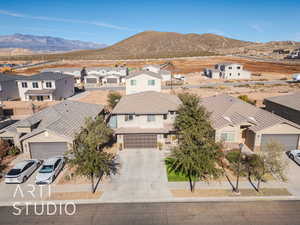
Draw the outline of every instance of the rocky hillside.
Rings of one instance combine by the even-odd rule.
[[[88,49],[96,49],[106,47],[106,45],[93,43],[91,42],[86,42],[74,40],[68,40],[61,38],[46,36],[25,35],[23,34],[16,34],[10,35],[0,36],[0,49],[7,48],[14,48],[27,49],[31,51],[40,52],[40,51],[47,52],[55,52],[79,50]]]

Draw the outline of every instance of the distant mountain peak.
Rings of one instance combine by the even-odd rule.
[[[8,35],[0,36],[0,48],[17,48],[28,49],[32,51],[39,51],[60,52],[65,51],[84,50],[97,49],[107,47],[105,44],[99,44],[95,43],[76,40],[69,40],[62,38],[55,37],[49,36],[44,36],[34,35],[28,34],[16,33],[12,35]]]

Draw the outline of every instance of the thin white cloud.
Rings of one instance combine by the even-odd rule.
[[[38,16],[34,16],[23,14],[12,12],[0,9],[0,14],[9,16],[14,17],[29,19],[40,20],[46,21],[61,22],[70,23],[81,24],[85,24],[94,25],[99,27],[103,27],[112,29],[121,30],[132,31],[136,31],[135,29],[131,29],[131,28],[114,25],[101,22],[93,21],[78,20],[72,19],[58,18],[50,17]]]
[[[264,30],[262,26],[258,24],[251,24],[250,27],[257,32],[261,32],[260,33],[264,32]]]

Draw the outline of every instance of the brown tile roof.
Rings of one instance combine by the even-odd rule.
[[[165,114],[171,111],[176,111],[181,102],[177,96],[159,92],[152,91],[144,92],[123,96],[112,112],[112,114]]]
[[[269,101],[269,102],[273,102],[280,105],[290,108],[295,110],[300,111],[300,92],[295,92],[297,93],[287,95],[271,97],[270,98],[266,98],[264,102]]]
[[[220,95],[203,98],[201,99],[201,103],[207,110],[207,111],[211,112],[211,116],[212,124],[215,129],[219,129],[231,125],[238,125],[242,123],[248,123],[252,124],[250,129],[255,132],[282,123],[286,123],[296,127],[300,129],[300,126],[294,123],[284,119],[276,115],[247,103],[237,98],[224,94]]]

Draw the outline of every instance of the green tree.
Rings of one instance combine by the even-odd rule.
[[[225,157],[228,163],[228,164],[227,168],[231,170],[234,174],[236,177],[236,183],[234,186],[232,181],[231,183],[230,177],[227,174],[225,168],[223,167],[225,175],[232,187],[234,192],[239,193],[239,181],[241,176],[245,176],[246,174],[246,163],[245,158],[246,160],[246,155],[242,153],[241,149],[232,149],[232,150],[225,153]]]
[[[255,189],[259,192],[262,182],[267,182],[267,177],[272,176],[276,177],[279,181],[287,181],[286,172],[287,164],[283,156],[284,148],[282,145],[274,140],[272,140],[262,147],[260,154],[255,154],[248,156],[248,160],[249,180],[252,184]],[[253,183],[251,178],[254,178],[257,182],[256,187]]]
[[[101,115],[94,120],[90,118],[87,119],[84,127],[82,128],[80,133],[76,135],[75,140],[73,144],[73,149],[69,153],[68,158],[69,158],[68,162],[71,166],[75,168],[76,174],[80,175],[85,176],[91,180],[91,189],[94,194],[100,181],[103,175],[108,176],[117,173],[118,169],[118,163],[115,162],[115,156],[112,154],[104,151],[105,147],[109,146],[111,144],[113,137],[113,133],[111,129],[106,126],[104,119]],[[97,184],[95,186],[94,178],[98,178]]]
[[[220,144],[215,143],[214,134],[214,130],[211,125],[209,118],[210,114],[200,105],[198,96],[191,94],[185,93],[178,95],[182,102],[178,110],[178,114],[175,121],[175,128],[178,133],[178,146],[172,149],[170,156],[166,160],[167,167],[169,172],[173,172],[176,174],[180,174],[188,178],[191,192],[195,191],[195,185],[198,180],[207,181],[219,177],[221,174],[221,169],[217,166],[221,155]]]
[[[257,101],[256,103],[256,100],[252,100],[247,96],[249,95],[242,95],[238,96],[238,98],[250,104],[255,105],[256,105]]]
[[[109,91],[107,102],[108,100],[108,104],[111,109],[113,109],[120,100],[122,96],[119,92],[117,92],[111,91],[110,93]]]

